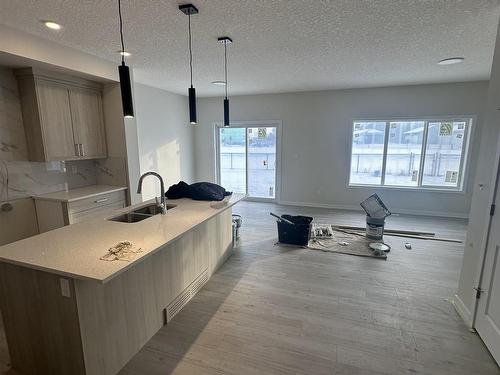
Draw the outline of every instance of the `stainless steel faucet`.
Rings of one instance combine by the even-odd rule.
[[[161,214],[165,214],[167,211],[167,205],[166,200],[164,183],[162,178],[158,173],[150,171],[143,174],[140,178],[138,183],[137,194],[141,194],[142,190],[142,184],[143,180],[146,176],[150,175],[154,176],[158,178],[160,182],[161,194],[160,201],[159,205],[161,209]],[[155,198],[157,202],[158,204],[158,200]]]

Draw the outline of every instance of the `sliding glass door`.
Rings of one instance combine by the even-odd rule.
[[[238,126],[234,125],[228,128],[216,127],[217,148],[218,182],[229,191],[247,194],[251,198],[270,200],[276,199],[277,177],[277,162],[278,126],[256,126],[256,124]]]
[[[246,144],[246,139],[245,128],[219,128],[219,166],[220,171],[219,176],[219,184],[228,190],[237,193],[246,193],[247,179]]]
[[[276,127],[251,127],[247,129],[247,149],[248,187],[247,185],[249,197],[265,198],[274,199],[276,187]]]

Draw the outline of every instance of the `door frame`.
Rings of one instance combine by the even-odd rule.
[[[475,288],[480,288],[484,290],[484,283],[488,281],[483,280],[485,265],[489,243],[492,222],[493,218],[488,210],[485,222],[486,223],[482,238],[478,264],[474,278],[474,284]],[[490,189],[488,199],[489,204],[488,207],[494,204],[497,197],[497,191],[500,187],[500,134],[497,140],[497,146],[495,158],[495,164],[490,182],[492,188]],[[477,290],[472,290],[471,292],[474,302],[472,306],[471,316],[472,328],[474,328],[476,324],[479,304],[479,299],[476,298]]]
[[[282,160],[282,138],[283,134],[282,129],[282,120],[240,120],[236,121],[231,121],[230,127],[247,129],[250,128],[275,127],[277,136],[276,147],[276,158],[275,181],[275,198],[267,198],[251,197],[247,195],[246,200],[261,202],[272,202],[279,203],[281,200],[282,178],[281,170]],[[220,184],[220,152],[219,129],[224,127],[222,122],[214,122],[213,124],[214,146],[214,178],[217,183]],[[247,166],[246,168],[247,178],[246,182],[248,191],[248,157],[245,158]],[[246,155],[248,155],[248,139],[246,135],[245,137],[247,145],[246,148]]]

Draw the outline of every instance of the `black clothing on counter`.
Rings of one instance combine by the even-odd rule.
[[[169,187],[169,188],[165,194],[168,199],[190,198],[194,200],[217,201],[221,201],[227,196],[232,194],[232,192],[228,192],[222,187],[216,184],[208,182],[200,182],[189,185],[183,181],[180,182]]]
[[[177,184],[175,184],[169,187],[169,188],[165,194],[168,199],[178,199],[191,196],[190,195],[189,190],[189,185],[183,181],[181,181]]]

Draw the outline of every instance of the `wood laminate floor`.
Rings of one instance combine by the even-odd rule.
[[[318,222],[364,226],[364,217],[361,212],[288,207],[264,203],[241,202],[233,210],[243,216],[242,237],[233,255],[196,296],[168,325],[161,329],[125,367],[119,375],[175,375],[318,374],[427,374],[459,375],[480,374],[500,374],[499,369],[480,339],[475,333],[469,331],[455,311],[450,301],[457,288],[463,253],[463,245],[450,243],[386,237],[392,248],[387,261],[291,247],[276,247],[276,225],[269,212],[311,215]],[[433,231],[444,237],[464,239],[466,228],[465,220],[409,216],[394,216],[388,219],[388,228]],[[5,343],[0,348],[0,361],[6,361]],[[411,242],[412,250],[404,249],[404,242]]]

